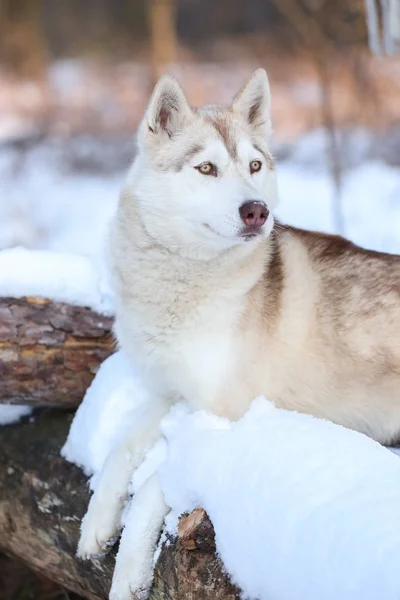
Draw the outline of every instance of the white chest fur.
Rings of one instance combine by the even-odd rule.
[[[170,302],[144,306],[138,299],[121,308],[118,312],[116,328],[118,338],[122,347],[141,368],[149,386],[156,390],[158,394],[169,395],[184,399],[197,408],[210,408],[221,392],[223,386],[234,370],[237,353],[237,346],[235,333],[240,316],[242,300],[211,295],[192,309],[188,309],[189,298],[181,298],[187,312],[179,318],[180,301],[174,303],[174,311],[172,315]]]
[[[199,309],[198,314],[194,320],[189,319],[185,322],[171,345],[166,362],[171,370],[170,375],[174,383],[178,385],[180,394],[195,408],[211,408],[220,396],[227,380],[232,379],[237,353],[237,341],[235,336],[240,310],[237,302],[231,303],[214,298]]]
[[[183,399],[197,408],[213,409],[228,381],[232,382],[242,353],[240,327],[240,321],[245,308],[249,291],[261,277],[264,267],[265,248],[251,249],[250,245],[243,245],[210,261],[190,260],[168,252],[147,240],[137,221],[129,221],[135,224],[134,239],[132,229],[125,227],[125,220],[114,231],[112,247],[117,305],[116,334],[121,347],[141,370],[148,385],[158,394]]]

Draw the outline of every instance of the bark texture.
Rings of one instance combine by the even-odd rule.
[[[216,554],[215,537],[213,526],[206,512],[202,509],[198,508],[188,515],[182,516],[179,525],[177,539],[167,538],[157,563],[151,596],[151,600],[238,600],[242,597],[239,589],[231,583],[229,578]]]
[[[99,315],[90,309],[36,298],[0,298],[0,402],[36,405],[48,405],[70,407],[79,405],[101,362],[113,352],[114,346],[111,330],[112,318]]]
[[[65,440],[72,416],[64,412],[46,409],[36,416],[34,422],[27,419],[19,424],[0,428],[0,550],[17,556],[34,569],[67,588],[91,600],[107,600],[114,564],[114,553],[100,560],[85,562],[76,559],[75,554],[80,528],[80,522],[87,508],[89,493],[86,477],[79,469],[60,458],[60,449]],[[203,509],[197,509],[188,515],[181,518],[177,539],[170,538],[164,544],[156,566],[154,582],[150,596],[151,600],[235,600],[240,598],[239,590],[231,584],[215,552],[214,531],[210,521]]]

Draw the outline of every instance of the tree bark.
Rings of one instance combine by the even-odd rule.
[[[111,332],[112,319],[98,314],[88,308],[80,307],[38,298],[0,298],[0,402],[35,405],[50,405],[68,407],[77,406],[81,401],[101,363],[114,351],[114,345]]]
[[[35,570],[44,574],[50,579],[91,600],[107,600],[113,570],[115,551],[105,558],[90,562],[77,560],[75,556],[81,520],[87,508],[89,493],[86,477],[78,468],[68,463],[60,457],[60,449],[66,437],[71,420],[71,415],[46,409],[36,416],[34,423],[27,419],[19,424],[0,428],[0,550],[17,556]],[[164,544],[156,566],[154,582],[150,596],[151,600],[234,600],[240,597],[239,590],[231,584],[215,552],[214,531],[211,523],[203,509],[197,509],[181,519],[176,540],[171,538]]]

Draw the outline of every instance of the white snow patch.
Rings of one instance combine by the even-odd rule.
[[[46,143],[39,146],[26,153],[18,152],[6,147],[0,150],[0,248],[18,246],[95,256],[100,253],[109,222],[115,211],[120,188],[125,177],[123,173],[107,175],[69,171],[66,167],[66,158],[62,150],[64,143],[52,143],[51,139]]]
[[[135,472],[130,483],[130,493],[135,494],[139,491],[146,481],[155,473],[156,473],[166,458],[168,451],[165,439],[160,438],[148,453],[145,459]]]
[[[123,434],[127,427],[133,426],[133,421],[138,421],[140,409],[146,402],[147,395],[141,383],[132,366],[122,352],[118,352],[111,356],[102,364],[76,413],[66,442],[61,452],[63,457],[81,467],[87,475],[98,475],[101,471],[107,457],[117,441]],[[95,489],[96,477],[91,481],[91,488]]]
[[[32,408],[28,406],[20,405],[12,405],[0,404],[0,425],[6,425],[16,423],[23,417],[28,415],[32,413]]]
[[[165,419],[164,430],[168,444],[168,457],[160,471],[162,488],[167,502],[176,516],[200,506],[208,512],[215,528],[217,548],[227,570],[248,598],[266,600],[277,597],[282,600],[329,599],[397,600],[400,595],[399,563],[400,555],[400,462],[391,452],[365,436],[322,420],[278,409],[264,399],[258,399],[240,422],[229,424],[225,420],[203,413],[171,415]]]
[[[75,305],[90,307],[102,314],[113,314],[113,300],[107,284],[101,277],[101,272],[95,268],[95,263],[87,257],[64,253],[58,253],[42,250],[29,250],[22,248],[14,248],[0,251],[0,296],[7,297],[38,296]]]

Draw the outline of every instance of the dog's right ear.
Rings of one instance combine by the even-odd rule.
[[[154,90],[145,114],[140,130],[140,137],[143,142],[155,143],[169,139],[175,134],[182,129],[187,122],[193,115],[192,111],[187,101],[183,91],[176,79],[168,75],[164,75],[158,82]]]
[[[242,116],[251,128],[263,136],[269,136],[271,130],[270,119],[270,91],[267,73],[264,69],[259,68],[253,74],[247,83],[234,98],[231,107],[233,112]]]

